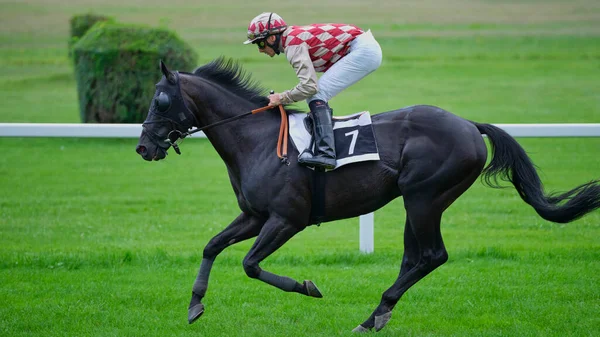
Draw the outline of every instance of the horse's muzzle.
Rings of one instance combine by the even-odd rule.
[[[148,150],[145,146],[141,145],[137,145],[136,149],[136,153],[138,153],[144,160],[148,161],[152,161],[153,159],[151,155],[149,155]]]
[[[142,145],[138,145],[136,148],[136,151],[139,155],[144,156],[144,155],[147,151],[146,147]]]

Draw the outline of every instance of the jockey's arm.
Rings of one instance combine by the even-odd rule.
[[[281,95],[281,104],[288,104],[306,99],[317,94],[317,75],[309,55],[307,44],[302,44],[300,45],[288,46],[285,50],[285,54],[289,62],[294,69],[299,80],[299,82],[295,87],[290,90],[284,91]]]

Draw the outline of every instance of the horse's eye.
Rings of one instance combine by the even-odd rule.
[[[157,108],[160,112],[164,112],[168,110],[171,104],[169,96],[165,93],[164,92],[160,92],[158,96],[155,99],[156,106]]]

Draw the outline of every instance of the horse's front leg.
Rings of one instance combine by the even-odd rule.
[[[258,218],[242,212],[234,221],[221,232],[211,239],[204,249],[203,254],[203,259],[197,277],[193,286],[192,296],[188,312],[188,320],[190,324],[196,321],[204,313],[204,305],[200,302],[205,295],[208,285],[209,274],[216,256],[229,246],[235,243],[257,236],[265,223],[264,219]]]
[[[253,246],[243,261],[243,266],[246,273],[249,277],[258,279],[264,282],[287,292],[296,292],[305,295],[320,298],[323,296],[312,281],[305,281],[301,284],[293,279],[285,276],[280,276],[263,270],[259,267],[259,263],[273,253],[297,233],[304,229],[307,226],[294,224],[287,220],[273,213],[267,221],[261,230]]]

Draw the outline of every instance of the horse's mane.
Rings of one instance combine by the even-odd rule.
[[[265,94],[266,90],[256,81],[252,79],[250,74],[244,70],[238,62],[222,56],[209,63],[194,70],[193,74],[220,85],[231,92],[252,102],[259,106],[265,106],[270,102]],[[301,111],[285,108],[290,113]]]

